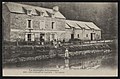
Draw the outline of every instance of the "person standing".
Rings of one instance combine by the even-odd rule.
[[[68,69],[69,69],[69,53],[68,48],[66,48],[65,53],[65,68]]]
[[[68,48],[66,48],[65,53],[65,58],[69,59],[69,53]]]
[[[61,46],[61,42],[59,40],[58,44],[59,48]]]

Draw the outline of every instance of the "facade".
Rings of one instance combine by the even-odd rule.
[[[73,39],[88,40],[100,40],[101,38],[101,29],[100,29],[92,22],[84,22],[80,21],[66,20],[66,27],[65,25],[66,31],[66,36],[65,34],[66,38],[65,38],[67,42],[69,39]]]
[[[84,40],[90,40],[101,39],[101,31],[94,23],[90,22],[86,22],[76,21],[66,20],[66,18],[59,12],[59,8],[56,6],[52,8],[54,9],[49,9],[40,7],[27,5],[10,2],[8,2],[4,4],[2,8],[2,17],[3,35],[4,35],[3,38],[4,41],[14,41],[18,40],[23,41],[44,41],[49,42],[55,39],[59,41],[67,40],[65,41],[67,41],[72,38],[76,38]],[[97,37],[98,34],[98,39]]]

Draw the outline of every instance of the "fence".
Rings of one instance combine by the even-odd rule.
[[[114,41],[112,40],[97,40],[93,41],[86,41],[83,43],[87,44],[90,43],[88,44],[93,43],[110,43]]]
[[[61,44],[65,46],[72,45],[80,45],[93,44],[99,44],[110,43],[117,42],[117,39],[113,40],[93,40],[95,41],[87,40],[78,41],[66,42],[65,42]],[[30,45],[34,46],[35,45],[41,46],[50,45],[54,45],[50,42],[44,42],[44,45],[43,45],[38,41],[17,41],[13,42],[9,41],[4,41],[2,42],[3,46],[6,45],[8,45],[13,46],[11,45],[15,46],[19,46],[17,45],[21,46],[26,45]]]
[[[37,41],[39,42],[35,41],[17,41],[13,42],[9,41],[5,41],[4,40],[3,45],[15,45],[13,46],[22,45],[41,45],[41,42]],[[48,42],[45,42],[44,44],[48,44],[47,45],[52,43]]]

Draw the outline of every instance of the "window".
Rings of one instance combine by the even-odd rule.
[[[28,28],[31,28],[31,20],[28,20]]]
[[[32,11],[33,10],[27,10],[27,15],[31,15]]]
[[[25,36],[25,41],[34,41],[35,39],[34,34],[32,33],[26,33]]]
[[[56,28],[55,27],[55,22],[52,22],[52,29]]]
[[[44,12],[40,12],[40,16],[44,17],[42,16],[44,16]]]
[[[25,41],[34,41],[35,39],[35,34],[33,33],[26,33],[25,36]]]
[[[55,15],[53,14],[50,16],[53,18],[55,18]]]
[[[79,39],[79,34],[77,36]]]
[[[86,37],[88,37],[88,34],[86,34]]]
[[[74,39],[74,34],[71,34],[71,39]]]
[[[45,34],[40,34],[40,41],[44,42],[45,38]]]
[[[30,40],[31,42],[31,34],[28,34],[27,38],[29,42]]]
[[[52,38],[54,41],[55,38],[55,34],[52,34]]]
[[[40,29],[45,29],[45,21],[40,21]]]

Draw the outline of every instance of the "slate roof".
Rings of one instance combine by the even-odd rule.
[[[75,21],[70,20],[66,20],[66,24],[70,27],[75,27],[73,28],[81,29],[76,23]]]
[[[86,24],[89,28],[97,30],[102,30],[96,26],[93,22],[87,22]]]
[[[66,23],[65,24],[65,28],[69,28],[68,29],[72,27],[70,26]]]
[[[66,20],[66,24],[65,28],[69,28],[73,27],[77,29],[77,28],[82,29],[89,29],[102,30],[96,26],[93,22],[89,22],[77,21],[70,20]]]
[[[57,18],[64,18],[65,20],[65,17],[58,11],[59,12],[54,12],[53,9],[51,9],[35,6],[28,5],[12,2],[8,2],[4,4],[8,7],[8,8],[10,12],[21,13],[26,13],[25,10],[31,10],[33,15],[39,15],[38,12],[44,12],[44,16],[52,17],[51,16],[51,14],[54,14],[54,17]],[[73,27],[77,29],[89,29],[102,30],[96,26],[93,22],[86,22],[80,21],[66,20],[65,28],[69,28]]]
[[[15,12],[15,13],[25,13],[25,8],[26,10],[31,10],[33,15],[34,14],[34,15],[39,15],[37,14],[37,10],[38,12],[41,12],[41,11],[44,12],[44,16],[49,16],[49,14],[47,14],[52,12],[53,13],[53,9],[43,8],[43,7],[38,7],[38,6],[25,5],[25,4],[15,3],[15,2],[8,2],[5,5],[7,6],[10,12]],[[66,18],[59,11],[54,13],[55,16],[55,18]],[[47,13],[47,12],[49,12]]]
[[[91,29],[89,27],[85,25],[87,23],[85,22],[78,21],[75,23],[79,24],[77,25],[83,29]]]

